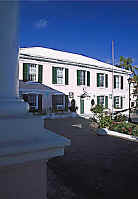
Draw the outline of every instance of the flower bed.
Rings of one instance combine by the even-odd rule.
[[[95,107],[90,110],[94,113],[94,117],[90,119],[93,124],[95,122],[99,128],[105,128],[111,130],[109,131],[113,131],[125,134],[132,136],[138,136],[138,125],[131,123],[127,121],[127,117],[126,116],[119,113],[120,114],[116,114],[114,117],[108,112],[104,112],[103,110],[105,109],[100,105],[96,105]],[[92,124],[91,126],[93,126]]]
[[[136,136],[138,136],[138,129],[137,129],[135,124],[124,121],[122,122],[116,122],[114,120],[109,128],[109,130],[115,131],[126,134]]]

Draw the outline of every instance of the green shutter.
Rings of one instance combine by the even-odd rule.
[[[100,87],[100,75],[101,74],[97,73],[97,87]]]
[[[42,111],[42,95],[38,95],[38,109],[41,113]]]
[[[82,85],[85,85],[85,73],[86,75],[85,71],[83,71],[84,73],[84,84]]]
[[[105,74],[105,87],[108,88],[108,74]]]
[[[114,97],[114,108],[116,108],[116,97]]]
[[[90,73],[91,72],[87,71],[87,86],[90,86]]]
[[[116,88],[116,76],[114,74],[114,88]]]
[[[97,105],[101,104],[100,103],[100,96],[97,96]]]
[[[38,65],[38,82],[41,83],[42,83],[43,73],[43,65]]]
[[[80,72],[81,71],[77,70],[77,85],[80,85]]]
[[[122,109],[123,107],[123,97],[121,95],[121,98],[120,96],[121,104],[120,108]]]
[[[121,76],[121,89],[123,89],[123,76]]]
[[[70,84],[68,83],[69,75],[68,70],[69,69],[65,68],[65,85],[66,85]]]
[[[23,63],[23,81],[27,81],[28,79],[28,64],[27,63]]]
[[[84,100],[80,99],[80,114],[83,114],[84,112]]]
[[[52,67],[52,83],[55,84],[57,83],[57,68],[56,67]]]
[[[108,108],[108,96],[105,96],[105,108]]]
[[[65,95],[65,111],[68,111],[68,95]]]

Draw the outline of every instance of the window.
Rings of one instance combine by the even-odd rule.
[[[115,75],[114,76],[114,88],[117,88],[120,89],[118,88],[123,89],[123,76]]]
[[[114,75],[114,88],[119,88],[119,76],[118,75]]]
[[[108,96],[97,96],[97,105],[101,105],[106,108],[108,108]]]
[[[36,69],[36,64],[28,64],[28,66],[29,72],[28,70],[29,74],[27,75],[29,75],[28,80],[30,81],[34,81],[35,83],[36,79],[37,72]]]
[[[114,108],[118,109],[123,108],[123,100],[122,96],[115,96],[114,99]]]
[[[97,87],[104,87],[108,88],[108,74],[98,73],[97,74]]]
[[[57,84],[63,84],[63,68],[57,68]]]
[[[90,86],[90,71],[87,71],[87,86]]]
[[[77,85],[85,85],[85,71],[81,70],[77,70]]]
[[[65,69],[60,67],[52,67],[52,83],[55,84],[63,84],[68,85],[68,80],[69,76],[68,78],[69,74],[68,70],[66,67]]]
[[[97,96],[99,97],[98,104],[105,106],[104,105],[104,96]]]
[[[32,81],[37,82],[37,81],[41,83],[42,83],[42,81],[43,67],[44,66],[35,64],[27,63],[23,63],[23,81]]]
[[[63,95],[56,95],[56,105],[63,105]]]
[[[52,107],[53,111],[59,110],[63,110],[65,108],[64,105],[64,95],[52,95]]]
[[[30,106],[35,107],[36,107],[36,95],[28,95],[28,102]]]

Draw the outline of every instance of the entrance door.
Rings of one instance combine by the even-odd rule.
[[[83,114],[84,112],[84,100],[82,99],[80,99],[80,114]]]

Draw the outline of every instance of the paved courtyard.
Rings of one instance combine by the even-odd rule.
[[[72,143],[70,147],[65,148],[65,155],[61,157],[54,158],[48,162],[48,165],[63,183],[72,190],[76,194],[78,195],[78,199],[80,198],[89,199],[96,198],[109,199],[107,198],[117,199],[115,198],[121,199],[130,197],[134,199],[138,197],[138,190],[137,186],[138,182],[138,143],[132,142],[118,138],[109,136],[98,136],[92,131],[88,127],[88,120],[81,118],[67,118],[63,119],[50,120],[50,119],[45,120],[45,127],[52,131],[56,133],[64,136],[70,139]],[[58,198],[56,194],[54,198]],[[76,198],[72,196],[71,198]]]

